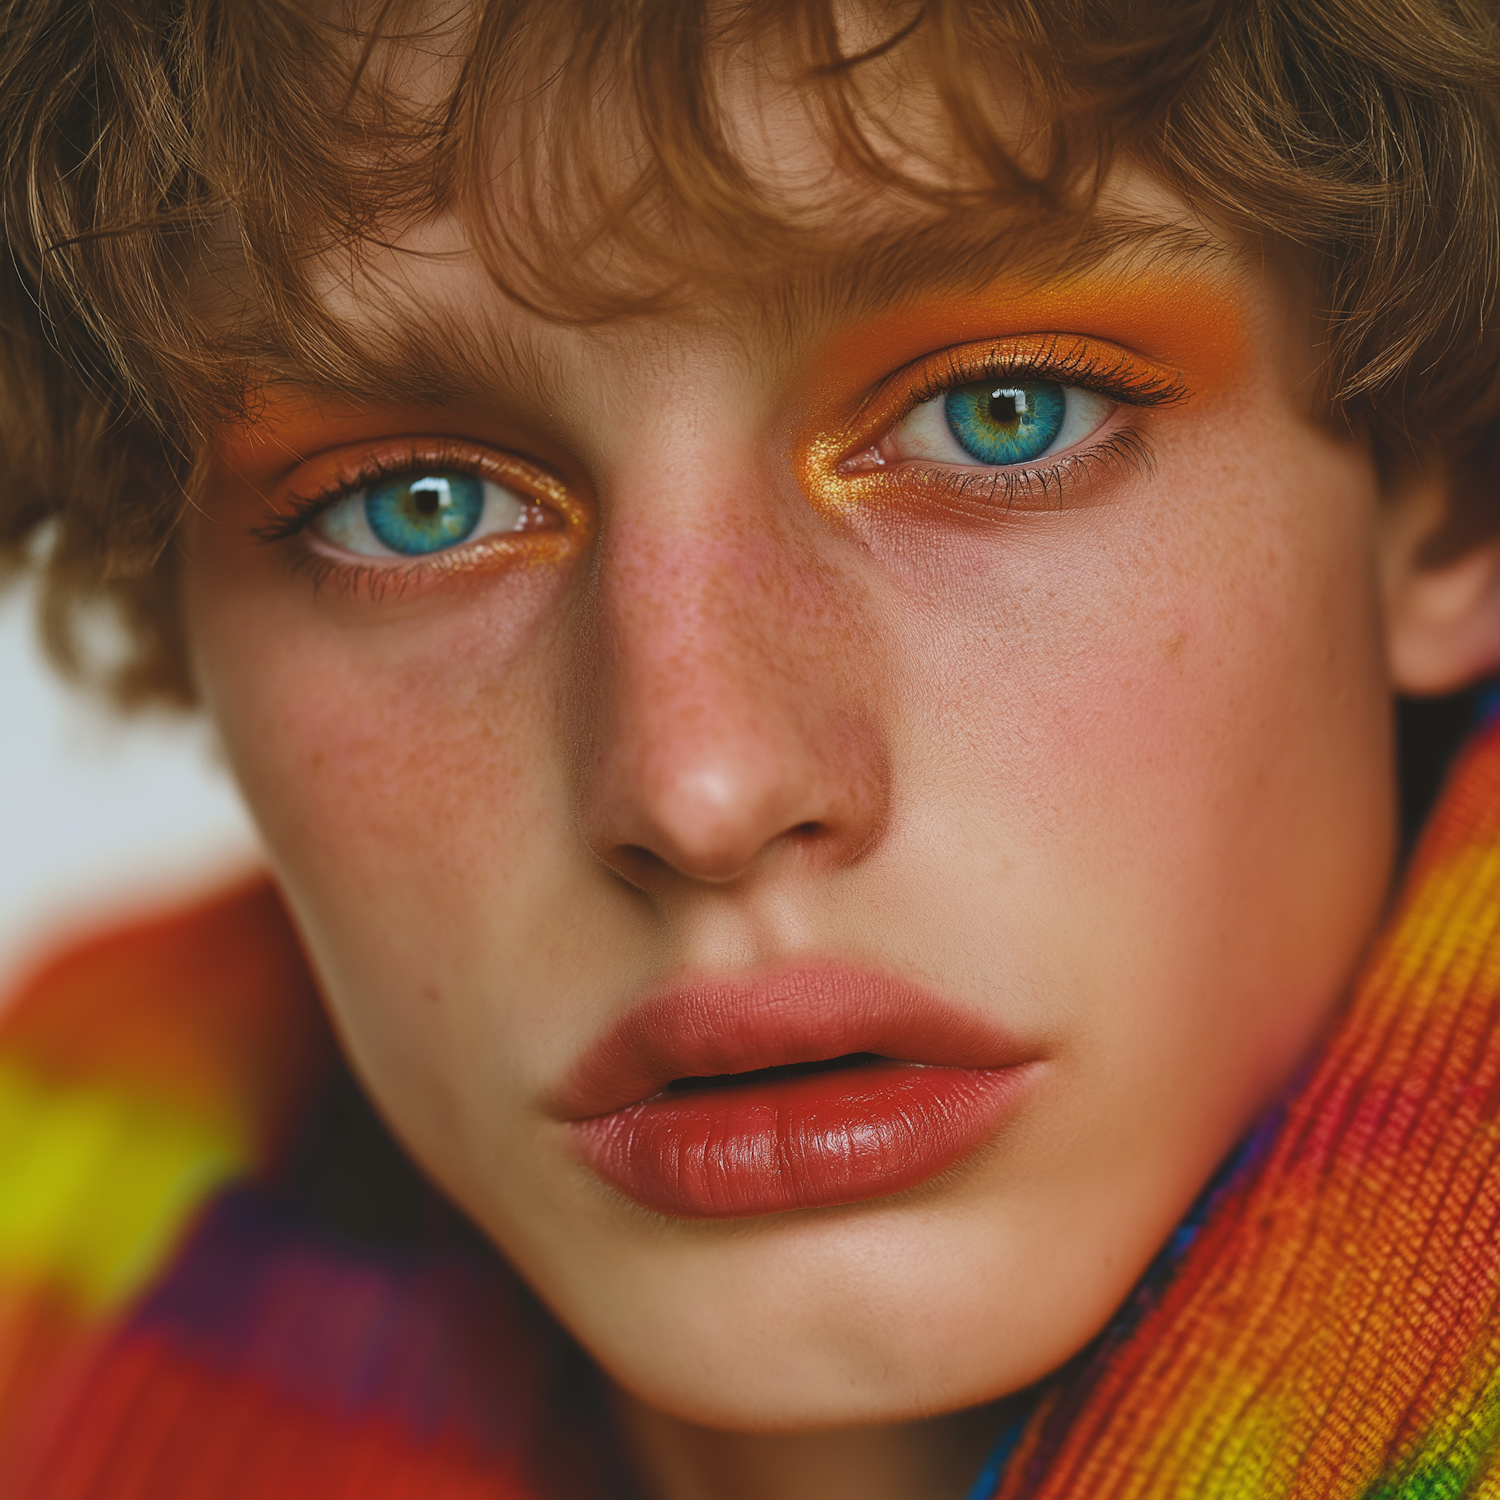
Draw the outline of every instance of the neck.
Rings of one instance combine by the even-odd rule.
[[[617,1419],[643,1492],[651,1500],[861,1500],[964,1500],[997,1433],[994,1408],[983,1407],[917,1422],[803,1433],[738,1433],[707,1428],[670,1417],[617,1390],[614,1401]]]

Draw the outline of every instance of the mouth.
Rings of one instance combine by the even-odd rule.
[[[750,983],[682,987],[640,1006],[585,1056],[561,1105],[586,1162],[604,1181],[645,1207],[679,1218],[731,1218],[853,1203],[907,1190],[953,1167],[986,1144],[1018,1109],[1038,1058],[974,1013],[881,976],[834,969],[793,971]]]

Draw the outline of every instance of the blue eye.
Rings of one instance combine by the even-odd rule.
[[[1028,464],[1071,448],[1093,435],[1108,420],[1118,403],[1091,391],[1054,382],[1001,377],[958,385],[912,409],[889,435],[897,459],[920,459],[967,467],[1005,467]]]
[[[364,515],[372,533],[393,551],[407,556],[432,553],[460,543],[472,534],[484,510],[483,482],[467,475],[436,473],[374,485],[365,492]]]
[[[459,472],[439,470],[418,470],[380,480],[343,497],[318,514],[312,525],[324,538],[351,552],[368,556],[418,557],[445,551],[482,535],[524,529],[529,508],[527,501],[492,481]]]
[[[989,465],[1023,464],[1046,453],[1062,430],[1066,414],[1066,401],[1063,387],[1053,383],[1007,383],[983,382],[953,388],[942,400],[948,428],[962,449],[978,463]]]

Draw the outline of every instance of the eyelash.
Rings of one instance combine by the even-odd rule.
[[[1139,409],[1156,409],[1182,402],[1189,395],[1179,376],[1140,365],[1121,352],[1105,358],[1098,347],[1083,340],[1058,338],[1023,355],[1000,353],[969,359],[960,351],[946,351],[919,384],[906,393],[897,414],[884,423],[875,442],[881,441],[916,409],[960,386],[987,381],[1046,382],[1086,389],[1121,405]],[[912,459],[890,473],[890,479],[919,479],[925,499],[931,499],[934,489],[949,502],[978,500],[987,509],[1009,509],[1024,501],[1055,495],[1054,509],[1061,507],[1065,486],[1087,480],[1098,468],[1116,466],[1149,473],[1153,456],[1145,433],[1127,425],[1089,446],[1032,464],[1001,468],[955,468]],[[872,392],[872,404],[900,377],[900,371]]]

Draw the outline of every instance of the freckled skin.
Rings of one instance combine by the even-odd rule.
[[[359,1070],[393,1126],[643,1411],[746,1433],[901,1423],[978,1403],[1036,1380],[1096,1333],[1226,1151],[1296,1066],[1338,1001],[1380,912],[1393,848],[1389,688],[1379,571],[1386,512],[1368,456],[1309,411],[1312,333],[1289,284],[1244,268],[1192,294],[1220,316],[1185,320],[1170,286],[1123,309],[1095,287],[1093,313],[1047,294],[1010,303],[1001,327],[980,295],[965,310],[965,338],[1054,331],[1124,337],[1185,372],[1190,400],[1133,417],[1151,442],[1152,465],[1103,469],[1060,509],[960,515],[907,486],[893,503],[832,507],[796,458],[879,378],[924,350],[908,318],[886,364],[870,331],[807,329],[790,354],[758,345],[755,319],[726,303],[730,332],[683,323],[588,330],[532,324],[565,393],[545,428],[497,392],[461,410],[296,417],[308,448],[412,430],[455,434],[537,459],[582,496],[596,529],[547,565],[484,568],[379,600],[314,587],[279,548],[247,538],[287,462],[240,446],[186,537],[186,607],[200,679]],[[663,1220],[615,1196],[587,1171],[549,1101],[576,1059],[651,986],[686,968],[736,975],[803,958],[880,968],[990,1010],[1044,1058],[1032,1097],[990,1148],[942,1178],[895,1198],[746,1222]],[[528,318],[434,261],[427,292],[516,326]],[[1224,327],[1243,329],[1227,368]]]

